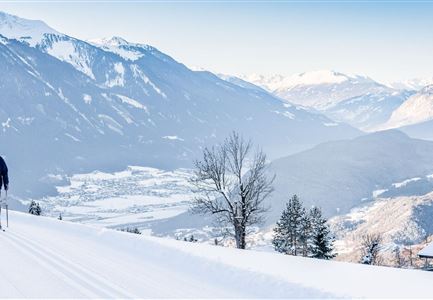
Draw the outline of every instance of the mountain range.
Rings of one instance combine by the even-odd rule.
[[[241,81],[252,83],[261,87],[276,96],[289,102],[294,103],[323,114],[334,120],[347,123],[359,129],[366,131],[375,131],[382,128],[387,128],[383,125],[388,123],[393,113],[405,103],[414,94],[421,93],[432,81],[428,78],[409,81],[405,84],[384,84],[362,75],[350,75],[334,71],[323,70],[302,73],[289,76],[275,75],[271,76],[253,75],[249,76],[231,77],[226,76],[222,78],[236,84]],[[416,117],[411,121],[416,123]]]
[[[13,182],[20,188],[13,191],[22,196],[53,191],[52,186],[59,174],[91,171],[97,169],[107,170],[124,169],[128,164],[152,166],[169,169],[177,167],[190,166],[203,147],[218,142],[234,129],[260,144],[272,159],[305,149],[325,141],[357,136],[361,133],[351,126],[336,122],[323,115],[289,103],[262,90],[254,90],[229,83],[209,72],[195,72],[151,46],[127,42],[119,37],[86,42],[58,32],[41,21],[27,20],[1,12],[0,17],[0,63],[4,69],[0,76],[0,137],[2,141],[1,152],[9,163]]]

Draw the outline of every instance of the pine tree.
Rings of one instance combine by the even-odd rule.
[[[334,258],[335,256],[333,244],[335,240],[330,231],[326,218],[323,217],[320,208],[314,207],[310,211],[309,215],[311,220],[311,257],[328,260]]]
[[[36,203],[36,202],[32,200],[30,205],[29,208],[28,212],[33,215],[39,215],[37,216],[41,215],[42,210],[41,209],[39,203]]]
[[[288,254],[294,255],[298,255],[300,249],[302,245],[300,239],[302,227],[301,226],[301,220],[305,212],[299,199],[295,194],[289,201],[286,205],[286,209],[283,211],[279,221],[278,220],[277,225],[274,229],[274,237],[272,242],[276,251]]]
[[[305,257],[310,255],[309,254],[311,253],[312,249],[311,239],[312,235],[312,225],[310,215],[305,212],[307,211],[303,208],[302,207],[300,223],[299,246],[301,254]]]
[[[59,220],[63,220],[62,215],[60,212],[58,219]]]
[[[42,210],[38,202],[36,205],[36,215],[40,216],[42,212]]]

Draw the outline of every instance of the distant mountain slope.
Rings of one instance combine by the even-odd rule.
[[[389,128],[395,128],[412,125],[428,121],[433,120],[433,84],[424,88],[414,95],[412,96],[393,112],[390,118],[382,127]]]
[[[413,139],[398,130],[393,130],[368,134],[351,140],[343,140],[324,143],[308,150],[272,161],[269,167],[269,175],[277,175],[274,183],[275,191],[266,202],[266,206],[271,208],[266,214],[266,221],[262,229],[275,224],[290,197],[297,194],[308,208],[313,205],[321,207],[327,217],[348,213],[353,208],[373,200],[379,196],[388,197],[420,195],[433,191],[433,182],[425,176],[433,174],[433,142]],[[172,218],[155,222],[151,226],[153,233],[162,236],[169,235],[174,236],[173,232],[195,232],[199,234],[209,234],[203,231],[204,227],[212,224],[211,217],[205,218],[187,212]]]
[[[279,97],[293,103],[320,110],[324,110],[335,105],[341,101],[371,92],[381,91],[384,86],[367,77],[358,75],[348,75],[334,71],[323,70],[301,73],[286,77],[282,76],[275,76],[268,78],[260,76],[258,80],[254,77],[245,77],[241,79],[248,80],[250,78],[252,83],[265,87]],[[273,84],[269,83],[274,80]]]
[[[409,80],[397,82],[393,82],[386,85],[388,86],[396,89],[405,90],[411,90],[418,91],[429,85],[433,85],[433,77],[428,77],[424,78],[417,78]]]
[[[317,110],[334,120],[347,123],[362,130],[371,131],[388,120],[394,110],[400,106],[414,91],[395,89],[377,82],[368,77],[359,75],[349,75],[334,71],[323,70],[301,73],[286,77],[278,75],[268,77],[255,75],[251,76],[241,76],[243,80],[249,81],[266,89],[278,97],[284,99],[290,103],[294,103],[312,109]]]
[[[151,46],[132,43],[116,38],[90,43],[59,33],[41,22],[25,20],[2,13],[0,22],[0,64],[4,70],[0,75],[0,126],[0,138],[8,142],[2,143],[1,154],[5,156],[11,167],[11,174],[17,188],[13,192],[22,195],[33,195],[38,190],[46,191],[44,185],[52,186],[53,175],[91,171],[97,169],[122,169],[129,164],[171,168],[189,165],[203,146],[213,144],[223,138],[232,130],[236,130],[251,138],[273,158],[302,150],[324,141],[356,136],[360,133],[352,127],[342,124],[336,124],[325,116],[312,113],[295,106],[288,104],[264,91],[246,89],[222,80],[208,72],[193,72],[180,63]]]
[[[371,93],[369,92],[365,94],[344,100],[323,112],[329,117],[333,119],[348,123],[357,128],[368,131],[374,131],[379,124],[385,123],[396,109],[406,101],[414,92],[412,91],[395,91],[384,89],[384,90]]]
[[[411,246],[416,245],[425,246],[425,239],[433,234],[433,221],[431,217],[433,210],[433,193],[432,192],[421,196],[404,196],[388,198],[385,196],[367,205],[353,209],[350,213],[335,217],[330,220],[331,227],[337,236],[339,251],[345,261],[359,261],[360,254],[358,250],[361,241],[361,237],[367,234],[382,234],[384,246],[389,250],[386,259],[390,260],[394,259],[392,251],[395,247]],[[421,247],[416,247],[413,249],[418,249]]]
[[[270,168],[270,173],[276,173],[275,186],[276,190],[269,202],[273,207],[268,217],[269,222],[275,222],[291,195],[296,194],[305,202],[306,206],[314,205],[322,207],[327,217],[347,212],[364,201],[372,200],[379,190],[387,188],[393,184],[415,177],[422,177],[433,174],[433,142],[413,139],[398,131],[385,131],[367,135],[350,140],[324,143],[310,150],[273,161]]]

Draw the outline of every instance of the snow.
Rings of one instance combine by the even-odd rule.
[[[93,45],[97,46],[106,51],[114,53],[129,61],[135,61],[139,59],[145,55],[137,50],[128,49],[129,46],[133,46],[138,47],[146,49],[146,45],[132,44],[123,39],[119,37],[113,37],[111,38],[93,39],[88,41]]]
[[[115,95],[120,98],[122,102],[127,104],[133,107],[144,110],[147,113],[149,113],[147,107],[139,102],[139,101],[133,99],[123,95],[117,94]]]
[[[70,138],[74,141],[76,142],[80,142],[80,140],[74,136],[68,133],[65,133],[65,137],[66,136]]]
[[[191,188],[188,181],[191,170],[182,169],[167,171],[145,167],[130,166],[124,171],[109,173],[96,171],[91,173],[74,175],[70,179],[70,185],[56,187],[58,195],[35,200],[40,202],[46,214],[54,217],[62,213],[65,220],[70,220],[102,227],[120,227],[132,224],[141,228],[147,228],[148,222],[174,217],[188,210],[191,198]]]
[[[372,197],[375,198],[379,197],[382,194],[388,191],[388,189],[378,189],[380,190],[376,190],[372,192]]]
[[[167,98],[167,95],[158,87],[150,80],[146,74],[142,71],[138,65],[131,65],[130,68],[134,75],[134,77],[139,78],[146,84],[150,85],[154,91],[160,95],[164,98]]]
[[[339,124],[335,122],[329,122],[327,123],[323,123],[323,125],[329,127],[338,126]]]
[[[414,178],[408,179],[398,183],[393,183],[392,185],[396,188],[400,188],[405,186],[409,183],[411,182],[415,182],[421,180],[421,178],[420,177],[416,177]]]
[[[61,40],[54,43],[46,50],[48,54],[70,64],[79,71],[83,73],[93,79],[96,79],[90,66],[89,58],[84,55],[84,54],[77,50],[72,40],[67,40]]]
[[[106,80],[105,85],[109,87],[122,86],[124,86],[125,82],[125,69],[122,63],[120,62],[115,62],[113,66],[114,74],[115,74],[114,78],[109,78],[109,76],[110,75],[106,74]]]
[[[385,129],[402,127],[427,121],[433,120],[433,85],[424,88],[416,94],[410,97],[399,107],[393,112],[389,120],[383,125],[381,129]]]
[[[184,141],[185,140],[175,135],[167,135],[169,136],[164,136],[162,137],[163,139],[174,140]]]
[[[278,115],[281,115],[289,119],[293,120],[297,117],[294,114],[289,111],[285,111],[281,112],[282,111],[272,111]]]
[[[397,245],[415,245],[423,242],[425,238],[425,233],[429,231],[433,223],[429,214],[421,212],[433,205],[433,192],[422,196],[404,196],[389,198],[377,199],[373,202],[367,203],[363,206],[352,209],[349,213],[334,217],[329,220],[332,231],[336,233],[338,242],[336,251],[339,255],[338,259],[348,261],[359,261],[359,248],[360,238],[366,234],[382,234],[384,239],[384,248],[389,249],[393,249]],[[393,255],[391,251],[386,251],[381,255],[392,264]]]
[[[335,71],[329,70],[317,70],[313,71],[295,74],[289,76],[279,75],[280,74],[267,76],[257,74],[245,75],[238,76],[242,79],[261,86],[271,92],[283,88],[287,89],[295,86],[304,85],[337,84],[342,83],[351,79],[363,78],[363,79],[367,78],[364,76],[343,74]]]
[[[92,97],[91,96],[87,94],[83,94],[83,101],[87,104],[91,104],[92,100]]]
[[[424,256],[433,257],[433,243],[431,243],[428,245],[419,252],[418,253],[419,256]]]
[[[336,83],[341,83],[348,80],[347,76],[340,73],[333,71],[323,70],[315,71],[298,74],[291,76],[286,82],[289,84],[286,86],[307,85],[323,84]]]
[[[2,265],[0,269],[0,291],[3,298],[195,298],[321,298],[328,297],[383,298],[430,297],[433,292],[432,284],[433,274],[428,272],[369,266],[288,256],[278,254],[235,249],[145,236],[103,229],[10,211],[10,228],[0,234]]]
[[[53,34],[62,35],[55,30],[51,28],[43,22],[38,20],[29,20],[20,18],[16,16],[5,13],[0,11],[0,34],[8,38],[17,40],[26,41],[29,45],[33,47],[40,43],[44,37],[45,34]]]
[[[433,85],[433,77],[427,77],[423,78],[416,78],[398,82],[395,82],[387,83],[387,85],[393,88],[399,89],[401,90],[405,89],[406,90],[414,90],[418,91],[429,85]]]

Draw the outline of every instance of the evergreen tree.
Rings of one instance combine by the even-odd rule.
[[[58,219],[59,220],[63,220],[62,215],[60,212]]]
[[[311,257],[322,259],[331,259],[335,257],[334,249],[333,244],[335,240],[330,231],[326,218],[323,217],[320,208],[314,207],[310,210],[311,230]]]
[[[306,211],[305,208],[302,208],[301,213],[300,225],[299,240],[299,244],[300,252],[304,257],[309,256],[312,250],[312,224],[310,216]]]
[[[40,216],[42,211],[38,202],[37,204],[36,202],[32,200],[30,205],[29,208],[28,212],[31,214]]]
[[[301,222],[302,217],[305,212],[299,199],[295,194],[289,201],[286,205],[286,209],[283,211],[279,221],[278,220],[277,225],[274,229],[274,237],[272,242],[276,251],[281,252],[286,254],[297,255],[301,246],[300,238],[302,229]]]
[[[140,230],[136,227],[128,227],[120,229],[121,231],[135,234],[141,234]]]

